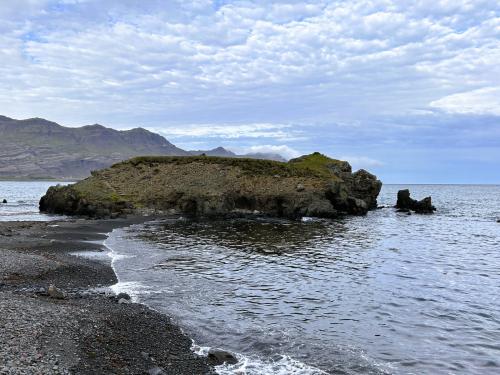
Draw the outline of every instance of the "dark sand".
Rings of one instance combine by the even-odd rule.
[[[14,222],[0,223],[0,374],[205,374],[213,372],[205,359],[190,352],[191,342],[170,319],[139,304],[119,304],[106,288],[117,281],[109,262],[75,256],[70,254],[77,251],[106,251],[100,243],[112,229],[144,221],[144,217],[103,221],[77,220],[53,222]],[[65,299],[53,299],[45,293],[51,283],[66,294]]]

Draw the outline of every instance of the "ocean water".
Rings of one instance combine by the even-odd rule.
[[[378,203],[387,207],[370,212],[367,216],[333,220],[306,220],[299,222],[275,220],[191,221],[180,219],[149,223],[113,231],[106,243],[113,253],[113,265],[120,281],[115,289],[129,291],[137,300],[172,316],[195,341],[195,350],[202,352],[211,346],[237,352],[241,360],[239,365],[218,367],[219,374],[500,374],[500,222],[500,186],[464,186],[422,185],[408,186],[416,199],[431,195],[438,210],[434,215],[407,215],[393,210],[397,191],[404,186],[385,185]]]
[[[68,184],[68,182],[40,181],[0,181],[0,221],[44,221],[62,218],[59,216],[40,214],[38,205],[40,198],[43,196],[49,187],[59,184]],[[3,199],[6,199],[8,203],[2,204]]]

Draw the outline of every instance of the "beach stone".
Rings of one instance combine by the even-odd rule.
[[[58,299],[64,299],[65,297],[63,293],[63,292],[58,289],[53,285],[50,285],[48,289],[48,293],[51,298]]]
[[[227,351],[222,350],[218,349],[210,349],[208,353],[208,359],[210,364],[214,366],[216,366],[221,365],[225,363],[230,364],[234,364],[238,363],[238,360],[235,355]]]
[[[8,203],[6,199],[3,199],[2,203],[4,203],[4,204]]]
[[[153,369],[148,370],[148,374],[151,375],[166,375],[166,373],[162,368],[158,367],[151,368]]]
[[[121,299],[130,300],[131,298],[129,294],[122,292],[120,293],[115,297],[119,300]]]
[[[129,300],[122,298],[118,300],[118,304],[129,304],[130,302]]]

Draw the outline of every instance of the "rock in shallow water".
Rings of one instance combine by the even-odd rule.
[[[208,353],[208,359],[210,364],[214,366],[218,366],[223,364],[225,363],[230,364],[234,364],[238,363],[238,360],[235,355],[229,352],[223,350],[217,349],[210,349]]]
[[[411,210],[421,214],[428,214],[432,213],[437,209],[432,205],[432,201],[431,197],[427,197],[419,201],[415,200],[410,197],[410,191],[407,189],[398,191],[397,199],[396,208],[398,208],[398,212],[408,212]]]

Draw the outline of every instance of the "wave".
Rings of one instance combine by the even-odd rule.
[[[226,364],[215,367],[217,374],[222,375],[267,375],[271,374],[276,375],[325,375],[329,374],[324,371],[296,360],[286,355],[281,356],[276,360],[263,359],[257,356],[246,356],[238,353],[234,353],[239,363],[232,365]],[[193,343],[192,347],[192,351],[201,356],[207,356],[211,348],[204,346],[199,346]]]

